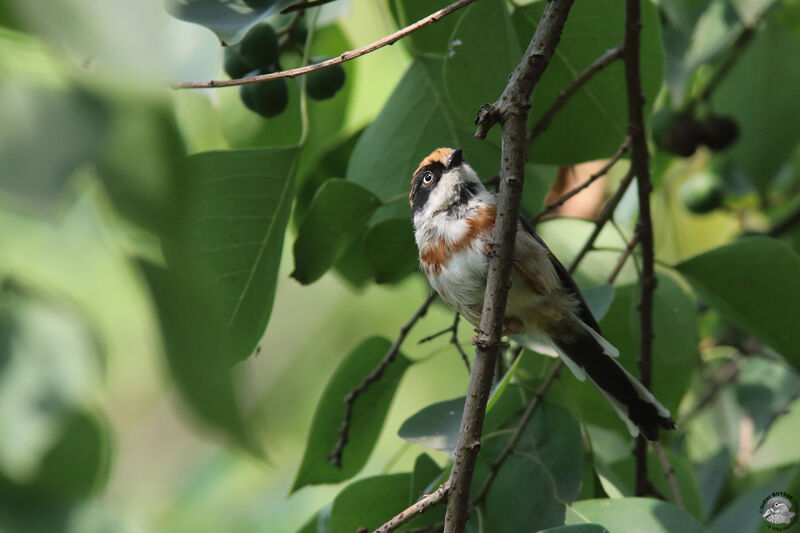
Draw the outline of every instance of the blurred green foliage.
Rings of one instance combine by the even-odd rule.
[[[345,84],[330,100],[309,101],[297,80],[288,80],[288,108],[268,121],[244,107],[235,88],[172,92],[164,80],[219,78],[224,68],[221,41],[235,43],[258,20],[288,29],[293,16],[277,14],[287,0],[223,0],[126,1],[0,2],[0,530],[12,532],[187,531],[348,532],[360,526],[376,527],[446,479],[468,377],[447,333],[421,345],[416,341],[453,324],[450,311],[435,303],[410,334],[396,360],[356,403],[342,470],[329,464],[348,392],[370,372],[429,290],[419,272],[406,202],[411,173],[420,159],[437,146],[459,146],[485,181],[498,172],[500,151],[497,130],[483,143],[472,138],[477,107],[498,97],[533,33],[544,1],[482,0],[387,48],[344,64]],[[696,119],[724,115],[735,121],[740,135],[728,150],[695,146],[682,158],[652,143],[653,207],[659,282],[655,295],[653,391],[671,410],[680,428],[662,439],[686,507],[679,509],[656,456],[648,457],[653,484],[669,501],[634,497],[631,441],[624,427],[594,389],[562,373],[470,521],[470,531],[754,531],[764,527],[757,507],[771,492],[784,489],[800,499],[799,401],[800,141],[799,0],[644,0],[642,63],[648,116]],[[617,61],[581,88],[531,146],[522,210],[532,216],[541,208],[559,166],[611,156],[623,138],[627,115],[622,65]],[[635,372],[638,346],[638,254],[623,267],[612,288],[605,284],[636,226],[636,196],[630,190],[575,275],[623,365]],[[316,24],[304,46],[295,27],[279,59],[284,68],[367,44],[448,4],[441,0],[337,1],[303,15],[302,25]],[[579,72],[623,38],[622,0],[576,0],[555,57],[532,96],[531,126]],[[491,401],[473,491],[477,489],[554,360],[526,350],[503,370]],[[536,228],[566,264],[594,229],[591,222],[554,218]],[[701,173],[714,178],[716,200],[699,214],[680,194],[681,185]],[[411,522],[412,528],[443,520],[441,507]],[[628,166],[623,160],[605,181],[613,190]],[[703,92],[727,65],[731,68],[706,98]],[[463,321],[457,337],[467,346],[471,330]]]

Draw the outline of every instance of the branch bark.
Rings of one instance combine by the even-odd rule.
[[[399,528],[429,509],[437,505],[447,498],[450,490],[450,483],[449,481],[439,486],[437,490],[430,494],[422,496],[418,501],[376,529],[373,533],[388,533]]]
[[[494,246],[490,262],[480,327],[476,340],[476,349],[450,481],[451,487],[445,519],[445,533],[463,533],[469,514],[469,493],[480,442],[486,405],[492,382],[495,361],[501,349],[501,333],[510,280],[512,251],[517,228],[527,146],[526,125],[532,91],[549,62],[558,43],[573,0],[551,0],[546,6],[534,35],[520,63],[512,74],[506,87],[496,103],[483,106],[476,121],[479,127],[475,137],[483,137],[493,125],[499,122],[502,126],[502,147],[501,178],[497,216],[492,235]]]
[[[172,89],[184,89],[188,88],[201,89],[225,87],[256,83],[279,78],[292,78],[336,65],[370,53],[383,47],[392,44],[416,31],[436,22],[458,10],[472,3],[477,0],[459,0],[446,7],[404,28],[366,46],[342,53],[338,56],[322,62],[293,69],[278,72],[231,80],[213,80],[205,82],[177,82],[172,85]]]
[[[642,248],[641,297],[639,304],[640,322],[640,353],[638,363],[640,381],[649,389],[651,381],[653,329],[652,317],[653,307],[653,297],[657,282],[654,270],[654,247],[650,205],[650,193],[652,188],[649,171],[649,156],[644,122],[643,109],[645,101],[641,82],[640,59],[641,9],[640,0],[626,0],[624,48],[625,74],[628,105],[628,133],[632,141],[631,171],[636,176],[638,188],[639,218],[636,231]],[[634,452],[636,461],[636,495],[643,495],[650,492],[651,485],[647,476],[647,464],[646,460],[647,442],[641,435],[637,439]]]

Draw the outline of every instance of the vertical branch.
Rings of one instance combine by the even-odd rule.
[[[640,0],[626,0],[624,51],[625,73],[628,102],[628,132],[632,141],[631,171],[636,176],[638,188],[639,218],[637,232],[642,248],[641,298],[639,303],[640,323],[640,354],[638,363],[641,382],[649,388],[651,380],[653,330],[652,318],[653,295],[657,282],[654,271],[654,248],[650,204],[651,185],[649,171],[649,156],[643,116],[644,98],[641,81],[640,60],[641,9]],[[647,444],[643,436],[638,436],[634,451],[636,462],[636,495],[642,495],[649,491],[650,484],[647,474],[646,452]]]
[[[505,89],[496,103],[482,106],[476,121],[478,129],[475,136],[482,139],[494,124],[500,123],[502,128],[501,178],[497,216],[492,234],[490,263],[479,332],[475,343],[477,347],[472,369],[450,481],[451,487],[445,519],[444,533],[463,533],[469,514],[469,493],[479,447],[486,406],[492,382],[495,362],[502,347],[501,334],[510,280],[512,252],[517,228],[527,146],[526,125],[532,91],[548,64],[558,42],[573,0],[551,0],[546,6],[534,35],[521,61],[512,74]]]

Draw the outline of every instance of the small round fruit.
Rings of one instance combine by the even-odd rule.
[[[700,142],[700,136],[699,125],[695,119],[690,115],[686,114],[680,114],[675,117],[670,127],[664,132],[660,138],[656,139],[658,144],[665,149],[683,157],[691,156],[696,150]]]
[[[345,71],[339,63],[330,67],[315,71],[309,74],[306,83],[306,91],[309,97],[316,100],[321,100],[331,98],[343,87],[345,80]],[[318,57],[312,59],[312,63],[316,64],[331,58],[328,57]]]
[[[240,89],[240,98],[246,107],[264,117],[269,118],[279,114],[286,109],[288,102],[288,90],[284,79],[277,79],[264,82],[242,85]]]
[[[295,25],[289,32],[289,37],[291,41],[301,46],[305,45],[308,36],[308,32],[307,28],[301,25]]]
[[[699,172],[686,180],[680,187],[678,191],[678,196],[688,210],[696,214],[703,214],[708,213],[721,206],[724,199],[724,191],[720,182],[716,175],[709,172]]]
[[[710,149],[716,151],[724,150],[733,144],[739,136],[739,129],[735,120],[731,116],[717,115],[708,115],[700,124],[701,142],[706,145]]]
[[[271,25],[265,22],[259,22],[250,28],[240,44],[240,54],[245,63],[249,65],[251,69],[270,68],[278,61],[279,55],[279,47],[277,35]]]
[[[226,46],[224,50],[224,71],[233,79],[237,79],[242,77],[252,70],[245,62],[235,47]]]

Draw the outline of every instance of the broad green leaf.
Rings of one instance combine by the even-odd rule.
[[[702,497],[696,476],[689,461],[684,457],[668,449],[667,455],[688,512],[697,520],[703,520]],[[649,478],[657,490],[663,494],[670,501],[674,503],[673,495],[667,482],[662,465],[654,451],[649,449],[647,459]],[[635,476],[635,465],[633,456],[629,453],[624,459],[610,466],[618,480],[623,480],[628,483],[616,486],[626,496],[634,496],[633,483]]]
[[[760,358],[748,358],[739,363],[739,371],[734,386],[738,402],[744,412],[751,420],[754,432],[753,436],[756,440],[760,439],[777,414],[783,412],[800,392],[800,378],[792,367],[780,361]]]
[[[713,95],[712,100],[715,112],[733,115],[738,124],[740,135],[736,143],[730,150],[729,159],[740,167],[761,194],[765,192],[800,141],[800,107],[797,103],[795,87],[800,86],[800,70],[792,59],[800,54],[800,34],[790,31],[779,24],[770,24],[768,31],[759,31],[751,45],[746,48],[724,81]]]
[[[409,217],[387,219],[372,226],[367,232],[364,243],[364,252],[370,267],[374,273],[376,283],[397,283],[409,275],[419,270],[418,251]]]
[[[596,524],[576,524],[574,525],[568,525],[542,530],[538,533],[610,533],[604,527]]]
[[[785,491],[791,479],[791,473],[782,475],[749,490],[732,501],[718,513],[707,529],[708,533],[728,533],[734,531],[757,531],[759,527],[764,521],[759,510],[763,501],[776,491]]]
[[[414,56],[429,54],[434,55],[444,55],[449,48],[453,31],[459,19],[471,10],[474,6],[467,6],[458,13],[453,14],[440,20],[435,24],[427,27],[420,31],[414,32],[401,41],[407,45]],[[398,27],[405,27],[450,4],[449,0],[389,0],[389,6],[394,19]]]
[[[359,472],[366,462],[379,435],[399,382],[411,362],[400,352],[381,377],[356,399],[353,408],[348,441],[342,454],[342,467],[337,469],[328,458],[339,440],[338,430],[344,421],[345,407],[344,398],[371,373],[391,346],[387,339],[380,337],[371,337],[363,342],[344,358],[326,386],[317,405],[302,462],[293,485],[292,492],[308,484],[336,483],[350,478]],[[406,485],[404,498],[408,496],[408,485]]]
[[[276,13],[281,9],[292,2],[292,0],[165,0],[165,8],[173,16],[181,20],[205,26],[214,32],[223,44],[234,44],[242,38],[249,27],[259,21]]]
[[[40,467],[41,462],[60,437],[63,427],[78,408],[90,401],[100,379],[102,359],[97,340],[75,310],[58,303],[8,289],[0,289],[0,435],[0,475],[19,482],[30,480]]]
[[[627,99],[622,61],[617,61],[596,75],[572,97],[546,130],[534,141],[529,151],[529,161],[564,165],[608,157],[615,151],[624,137],[627,123]],[[570,84],[573,79],[604,52],[622,43],[624,31],[624,3],[620,0],[578,0],[573,6],[554,56],[533,93],[529,125],[535,123],[550,106],[560,92]],[[648,0],[642,4],[642,27],[641,42],[642,82],[646,101],[645,116],[649,116],[651,106],[660,88],[663,57],[657,8]],[[513,18],[522,49],[526,49],[546,2],[536,2],[517,9]]]
[[[659,273],[654,299],[653,323],[654,329],[652,379],[651,390],[657,399],[674,414],[689,385],[692,369],[699,359],[697,329],[695,318],[696,313],[692,300],[670,276]],[[618,288],[613,302],[608,312],[600,322],[604,337],[620,351],[618,362],[634,375],[638,375],[637,366],[639,347],[640,317],[638,312],[639,296],[639,285],[625,285]],[[563,382],[569,393],[575,400],[590,423],[625,431],[621,421],[595,387],[588,382],[579,382],[570,375]]]
[[[294,254],[295,268],[291,275],[301,283],[309,284],[320,278],[341,256],[355,237],[366,228],[367,223],[374,212],[380,205],[380,201],[370,192],[356,183],[339,179],[330,179],[323,184],[314,197],[304,219],[299,228],[297,238],[294,244]]]
[[[795,436],[800,423],[800,402],[796,398],[792,403],[785,407],[779,412],[773,412],[777,417],[771,425],[764,441],[753,453],[751,465],[752,470],[762,470],[770,468],[782,467],[800,462],[800,449],[792,444],[796,443]]]
[[[682,105],[693,76],[701,66],[717,58],[735,39],[741,28],[741,23],[731,2],[724,0],[670,0],[663,3],[665,13],[663,31],[663,37],[666,60],[665,81],[671,93],[675,107]]]
[[[331,502],[317,512],[296,532],[299,533],[331,533],[330,520],[330,516],[332,509],[332,502]]]
[[[349,485],[337,495],[334,501],[331,517],[331,533],[353,533],[361,528],[371,532],[412,503],[408,497],[408,490],[412,474],[402,473],[370,477],[355,482]]]
[[[97,414],[86,411],[77,411],[67,418],[57,440],[47,452],[39,470],[34,478],[23,483],[13,481],[0,474],[0,529],[11,532],[68,531],[67,524],[75,524],[75,511],[82,502],[103,488],[108,478],[111,452],[110,428],[107,422]]]
[[[564,407],[547,402],[540,405],[526,429],[513,454],[506,459],[488,493],[483,507],[485,521],[490,531],[525,532],[558,526],[563,523],[565,505],[577,496],[582,470],[583,453],[579,424]],[[510,433],[501,433],[494,437],[487,438],[480,453],[488,460],[494,459],[510,437]]]
[[[415,501],[422,495],[430,492],[431,484],[438,478],[442,471],[442,469],[427,453],[423,453],[416,458],[412,474],[410,500]]]
[[[54,498],[83,498],[99,492],[105,485],[109,477],[112,451],[111,442],[111,429],[107,421],[98,414],[85,411],[78,411],[68,417],[57,440],[44,456],[34,479],[28,483],[29,490]]]
[[[183,399],[198,418],[215,429],[223,432],[241,446],[254,453],[260,452],[244,420],[244,416],[238,405],[235,388],[229,362],[223,354],[224,340],[224,324],[211,301],[212,288],[205,285],[189,272],[183,271],[179,273],[141,262],[140,266],[148,284],[161,328],[161,335],[168,369]]]
[[[719,498],[725,485],[732,475],[733,465],[730,450],[723,448],[703,463],[694,465],[697,475],[697,481],[701,496],[701,500],[703,521],[706,522],[718,505]]]
[[[796,367],[800,367],[800,339],[798,335],[796,318],[800,313],[797,300],[786,295],[800,294],[800,259],[788,246],[778,241],[761,236],[743,239],[694,257],[677,265],[677,270],[686,277],[703,298],[725,318],[754,335],[780,353]]]
[[[604,284],[590,289],[582,290],[581,293],[596,320],[601,320],[606,314],[610,308],[615,296],[615,290],[612,285]]]
[[[474,140],[474,128],[463,126],[453,114],[443,94],[442,60],[425,56],[416,59],[406,72],[380,113],[364,132],[355,147],[347,171],[347,178],[369,189],[384,202],[395,201],[379,210],[373,223],[386,218],[408,216],[408,205],[399,199],[408,197],[411,177],[421,159],[440,146],[462,147],[466,159],[485,180],[495,174],[499,163],[499,150],[487,143]]]
[[[451,39],[451,50],[444,62],[444,79],[447,95],[457,117],[471,127],[481,105],[496,101],[505,88],[509,76],[520,60],[522,51],[505,2],[501,0],[485,0],[476,4],[458,20]]]
[[[17,203],[21,200],[34,207],[53,210],[62,198],[66,183],[76,170],[99,154],[108,124],[108,112],[102,100],[85,90],[76,88],[54,89],[33,87],[7,80],[0,87],[0,122],[3,126],[0,136],[0,194],[10,195]]]
[[[398,434],[402,439],[422,445],[437,450],[449,452],[453,451],[456,447],[465,398],[460,397],[454,399],[435,403],[424,408],[407,419],[398,430]]]
[[[679,531],[683,533],[700,533],[704,531],[703,527],[688,514],[672,504],[658,500],[643,498],[625,498],[611,500],[601,499],[580,501],[568,506],[566,517],[566,524],[572,524],[593,523],[601,525],[610,531],[640,531],[650,533],[671,533]]]
[[[108,131],[103,152],[98,159],[97,171],[106,189],[119,212],[134,222],[161,235],[175,231],[179,212],[177,208],[185,198],[187,180],[185,149],[172,111],[164,103],[140,98],[127,98],[117,97],[110,105]]]
[[[253,352],[266,327],[272,308],[284,236],[292,200],[294,175],[298,154],[295,148],[257,150],[238,150],[200,153],[189,158],[191,180],[186,219],[188,252],[213,278],[220,298],[216,303],[220,308],[227,335],[226,351],[218,355],[229,361],[238,361],[246,358]],[[183,250],[179,248],[172,253],[181,254]]]

